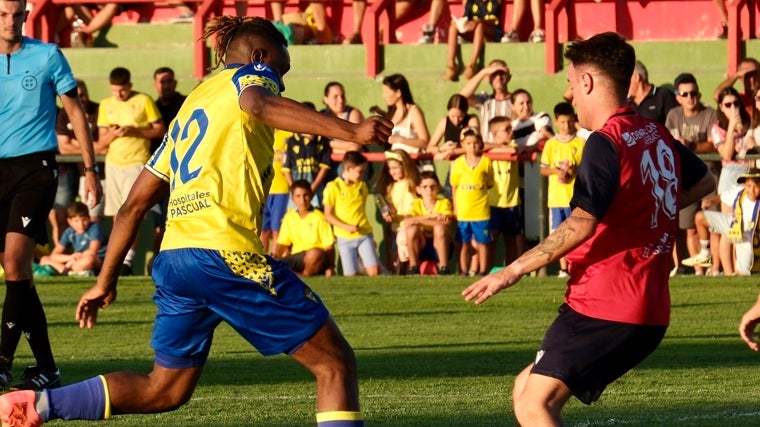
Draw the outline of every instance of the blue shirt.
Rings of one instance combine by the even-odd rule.
[[[56,108],[56,97],[76,88],[76,83],[68,63],[58,46],[33,39],[24,36],[20,50],[10,54],[0,55],[0,121],[0,158],[8,158],[46,151],[57,151],[58,147],[55,132]]]
[[[79,234],[74,231],[73,228],[69,227],[64,231],[59,240],[60,244],[76,253],[80,253],[85,251],[90,247],[90,243],[95,240],[99,240],[101,242],[101,246],[96,255],[103,260],[106,250],[106,237],[99,223],[91,223],[85,233]]]

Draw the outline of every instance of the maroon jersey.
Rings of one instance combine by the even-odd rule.
[[[579,313],[595,318],[634,324],[653,325],[669,325],[670,303],[668,283],[674,238],[678,223],[678,210],[681,187],[681,151],[666,128],[656,122],[635,114],[629,107],[616,111],[603,127],[590,137],[588,141],[606,151],[606,156],[589,156],[584,152],[576,186],[582,190],[572,204],[591,213],[600,221],[592,237],[567,255],[571,276],[565,298],[566,303]],[[599,180],[608,182],[587,182],[592,179]]]

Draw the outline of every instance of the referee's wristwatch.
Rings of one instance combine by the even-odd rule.
[[[97,174],[101,173],[100,172],[100,169],[97,164],[92,166],[87,166],[83,169],[85,173],[91,172]]]

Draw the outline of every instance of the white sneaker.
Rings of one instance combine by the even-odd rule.
[[[568,272],[564,270],[560,270],[557,276],[559,278],[567,278],[569,277],[569,273]]]
[[[519,37],[516,31],[512,30],[507,33],[500,39],[501,43],[508,43],[519,42]]]
[[[691,267],[698,266],[706,268],[712,266],[712,261],[710,255],[705,255],[699,252],[697,255],[690,257],[686,259],[682,260],[682,264],[686,266]]]
[[[545,36],[544,31],[540,29],[536,29],[530,34],[529,39],[532,43],[541,43],[545,41]]]
[[[424,24],[422,30],[422,37],[418,40],[418,44],[430,44],[434,42],[435,28],[428,24]]]

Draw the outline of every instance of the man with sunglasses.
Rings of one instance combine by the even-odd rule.
[[[707,153],[716,151],[710,136],[710,130],[717,119],[717,114],[714,109],[701,103],[701,95],[695,76],[690,73],[682,73],[676,77],[674,84],[676,100],[679,105],[668,112],[665,125],[670,131],[674,138],[697,153]],[[684,242],[690,257],[695,256],[700,250],[700,245],[695,223],[695,216],[700,209],[701,201],[683,208],[679,213],[679,233],[686,229],[685,239],[679,234],[678,243]],[[716,161],[706,162],[712,173],[717,177],[720,171],[720,162]],[[708,264],[694,264],[695,274],[703,275]],[[676,265],[680,263],[676,259]]]
[[[631,78],[628,94],[628,104],[632,106],[637,113],[645,117],[664,124],[669,111],[677,105],[673,93],[669,90],[662,87],[658,87],[650,83],[648,79],[648,72],[645,66],[641,61],[637,60],[635,66],[633,74]]]

